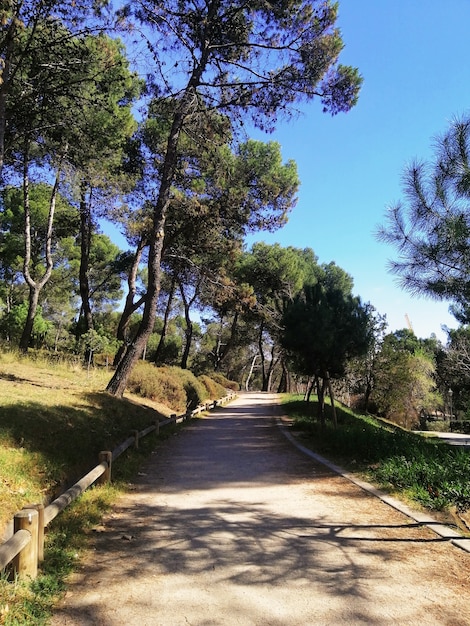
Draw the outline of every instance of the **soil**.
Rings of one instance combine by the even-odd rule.
[[[273,394],[241,394],[233,403],[197,420],[158,447],[131,491],[125,495],[95,533],[92,546],[53,617],[51,625],[147,626],[242,626],[370,625],[429,625],[462,626],[470,624],[469,584],[470,580],[470,554],[451,543],[445,532],[438,535],[423,523],[410,518],[336,472],[304,454],[285,437],[273,419],[280,413]]]

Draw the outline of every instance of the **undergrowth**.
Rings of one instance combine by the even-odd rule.
[[[453,505],[460,513],[470,509],[470,454],[466,451],[429,438],[425,438],[381,421],[371,416],[358,414],[344,407],[337,407],[338,428],[334,428],[329,418],[323,430],[315,418],[316,412],[316,402],[306,403],[293,396],[287,398],[282,408],[294,421],[294,428],[299,431],[303,443],[319,453],[349,469],[366,473],[370,479],[384,487],[403,494],[430,510],[445,510]],[[332,407],[326,406],[327,418]]]

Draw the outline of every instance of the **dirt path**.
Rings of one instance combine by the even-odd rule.
[[[95,547],[70,585],[69,591],[54,617],[52,625],[143,626],[240,626],[413,625],[465,626],[470,624],[469,584],[470,555],[451,544],[296,450],[273,423],[274,396],[247,393],[228,406],[193,424],[164,444],[152,458],[134,491],[124,497],[96,536]]]

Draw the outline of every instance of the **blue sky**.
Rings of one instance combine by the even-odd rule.
[[[294,159],[297,163],[301,185],[298,202],[285,227],[273,234],[261,233],[256,239],[285,246],[312,247],[322,264],[334,261],[354,278],[354,293],[373,304],[380,313],[386,314],[390,331],[406,327],[407,314],[418,337],[428,337],[433,333],[445,341],[441,326],[456,327],[456,322],[448,312],[448,303],[413,297],[398,287],[396,280],[387,270],[387,260],[394,256],[396,250],[377,241],[374,236],[377,225],[383,223],[386,207],[402,199],[401,180],[404,166],[414,158],[431,159],[433,138],[446,130],[452,118],[470,111],[470,77],[469,50],[470,0],[346,0],[340,0],[339,23],[345,44],[341,63],[357,66],[365,80],[358,105],[351,112],[332,117],[321,113],[320,106],[315,104],[304,109],[302,116],[287,124],[280,125],[274,134],[264,139],[279,141],[284,159]]]

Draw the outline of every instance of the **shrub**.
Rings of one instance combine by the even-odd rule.
[[[239,391],[240,387],[239,383],[235,381],[230,380],[220,373],[216,372],[211,374],[211,378],[216,382],[221,385],[226,389],[229,389],[233,391]]]
[[[129,379],[127,387],[131,392],[166,405],[177,412],[182,412],[186,410],[187,402],[187,398],[182,379],[174,375],[171,368],[157,368],[153,364],[143,361],[139,361],[134,367]]]
[[[174,367],[167,367],[162,369],[169,371],[174,378],[180,380],[186,394],[186,409],[191,410],[204,403],[204,401],[208,399],[209,395],[207,389],[197,377],[190,371],[172,366]]]
[[[207,390],[208,396],[210,399],[215,400],[222,398],[226,395],[226,388],[222,385],[214,380],[214,379],[207,375],[202,375],[197,377]]]

